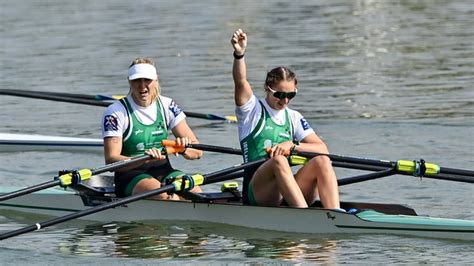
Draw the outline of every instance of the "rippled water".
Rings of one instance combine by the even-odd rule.
[[[231,77],[232,51],[229,41],[233,31],[241,27],[249,33],[249,45],[247,53],[248,77],[257,93],[263,95],[262,85],[267,70],[285,64],[297,73],[299,80],[299,94],[292,105],[303,113],[335,154],[391,160],[423,158],[446,167],[472,169],[474,164],[474,65],[473,22],[474,4],[470,1],[303,1],[133,1],[4,1],[0,10],[0,89],[20,89],[97,94],[123,94],[127,92],[126,68],[135,56],[149,56],[157,61],[164,95],[174,98],[185,110],[222,114],[233,114],[232,81]],[[227,226],[190,223],[168,224],[141,224],[137,223],[91,224],[77,221],[59,225],[47,230],[28,234],[0,243],[2,262],[8,264],[63,264],[65,258],[74,263],[124,264],[187,263],[268,263],[275,262],[306,263],[405,263],[466,264],[474,260],[472,243],[393,236],[306,236],[264,232]],[[422,214],[446,217],[474,219],[472,187],[466,184],[401,176],[395,176],[341,187],[341,199],[408,204]],[[99,137],[101,108],[0,95],[0,132]],[[58,152],[30,152],[6,154],[0,152],[0,183],[19,186],[49,181],[59,169],[92,167],[104,164],[101,154],[77,154]],[[235,124],[219,123],[190,118],[189,122],[203,143],[238,147]],[[190,162],[174,158],[173,165],[188,171],[208,172],[241,162],[239,157],[208,153],[203,160]],[[14,217],[0,216],[0,231],[6,231],[47,217]],[[340,179],[354,173],[348,170],[336,169]],[[206,190],[218,190],[218,185],[209,185]]]

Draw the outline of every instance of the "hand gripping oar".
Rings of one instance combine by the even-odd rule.
[[[225,153],[229,154],[242,155],[242,151],[239,149],[226,147],[209,145],[203,144],[189,144],[185,147],[178,147],[176,141],[172,140],[162,140],[162,145],[166,147],[171,147],[175,149],[176,151],[180,152],[184,152],[186,148],[192,148],[205,151],[218,152]]]
[[[72,103],[95,106],[100,106],[104,107],[108,106],[113,103],[109,100],[117,100],[125,96],[90,95],[84,94],[62,93],[50,92],[46,92],[23,90],[14,90],[4,89],[0,90],[0,94],[14,96],[48,100]],[[214,114],[208,114],[193,112],[189,112],[185,111],[185,114],[189,117],[205,119],[210,120],[217,120],[231,122],[236,122],[237,120],[235,116],[226,116]]]
[[[2,240],[25,233],[30,232],[66,221],[85,216],[122,205],[164,193],[172,193],[182,191],[188,189],[194,185],[202,185],[214,183],[227,180],[234,179],[236,176],[231,174],[246,168],[254,166],[263,163],[267,158],[255,161],[241,164],[207,174],[203,175],[198,174],[189,176],[185,176],[181,179],[176,179],[173,183],[164,186],[158,189],[145,192],[127,197],[91,208],[60,217],[55,218],[41,223],[37,223],[23,228],[0,234],[0,240]]]
[[[394,169],[393,174],[409,175],[413,176],[444,180],[463,182],[470,183],[474,183],[474,171],[468,170],[441,167],[433,163],[426,163],[423,159],[410,161],[411,160],[406,160],[390,161],[351,157],[329,154],[316,153],[312,152],[298,152],[297,150],[296,154],[308,158],[312,158],[316,156],[328,156],[333,161],[333,165],[335,166],[354,169],[380,171]]]
[[[56,186],[66,187],[70,185],[74,184],[90,179],[94,175],[100,174],[105,172],[112,171],[144,161],[152,157],[149,155],[142,155],[131,158],[127,160],[119,161],[96,168],[90,169],[84,169],[72,171],[58,176],[54,180],[22,189],[9,193],[0,195],[0,201],[2,201],[44,189]]]

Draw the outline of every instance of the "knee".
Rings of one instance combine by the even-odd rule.
[[[311,164],[316,166],[319,168],[324,168],[332,166],[330,158],[328,156],[318,155],[320,156],[313,157],[310,161]]]
[[[136,184],[133,190],[133,194],[136,194],[144,192],[151,190],[157,189],[161,188],[161,183],[157,180],[153,178],[145,178],[147,179],[143,179]]]
[[[289,165],[287,157],[286,157],[282,155],[277,155],[272,158],[274,166],[275,169],[280,171],[284,171],[290,169],[290,165]]]

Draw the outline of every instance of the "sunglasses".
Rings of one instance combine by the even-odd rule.
[[[269,86],[267,85],[266,87],[268,88],[271,93],[272,93],[273,97],[277,98],[281,100],[287,98],[290,100],[294,98],[296,96],[297,92],[297,88],[295,88],[295,91],[291,92],[285,92],[277,91],[273,89]]]

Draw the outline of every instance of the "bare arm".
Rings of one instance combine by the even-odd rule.
[[[295,145],[292,141],[286,141],[278,144],[272,147],[272,152],[271,150],[270,157],[278,155],[284,155],[293,149],[298,152],[298,151],[303,152],[312,152],[328,154],[329,152],[327,147],[325,143],[313,132],[304,138],[299,145]]]
[[[108,164],[118,161],[125,160],[129,158],[129,157],[121,155],[122,143],[122,138],[120,137],[106,137],[103,139],[104,145],[104,150],[105,162]]]
[[[232,69],[234,84],[234,98],[236,106],[242,106],[252,97],[253,93],[252,89],[250,85],[247,80],[246,72],[246,68],[245,57],[238,59],[234,59],[233,66],[233,71]],[[235,31],[231,39],[231,43],[234,49],[234,54],[238,56],[244,56],[247,43],[247,34],[240,29]]]
[[[107,164],[113,163],[119,161],[130,159],[130,157],[125,156],[121,155],[122,145],[122,137],[106,137],[103,139],[104,145],[104,154],[105,160]],[[160,159],[164,158],[157,149],[156,149],[145,152],[148,154],[152,154],[154,158]],[[149,161],[145,162],[140,162],[130,166],[119,169],[120,172],[130,170],[135,168]]]
[[[329,152],[326,144],[321,140],[319,136],[318,136],[313,132],[304,138],[301,142],[295,149],[296,151],[307,152],[312,152],[323,153],[328,154]]]
[[[178,146],[185,146],[188,144],[198,144],[199,142],[191,129],[188,125],[186,121],[187,120],[183,120],[177,124],[172,130],[172,132],[176,138],[176,143],[177,141]],[[200,150],[189,148],[188,147],[183,155],[186,159],[198,159],[203,156],[203,152]]]

